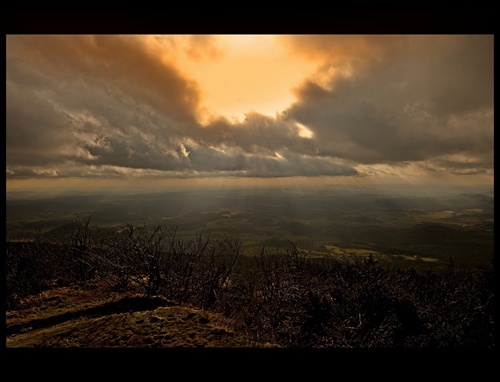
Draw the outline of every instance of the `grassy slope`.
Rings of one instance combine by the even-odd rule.
[[[6,311],[6,348],[29,348],[40,347],[63,348],[203,348],[251,348],[274,347],[270,344],[263,344],[252,341],[243,335],[235,333],[221,317],[216,314],[184,306],[178,306],[159,298],[152,298],[135,294],[105,293],[99,289],[85,289],[62,287],[47,290],[36,296],[29,296],[21,300],[17,310]]]

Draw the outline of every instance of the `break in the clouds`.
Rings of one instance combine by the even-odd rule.
[[[182,177],[213,176],[263,177],[365,175],[416,170],[436,174],[493,174],[493,36],[473,35],[386,36],[294,35],[240,37],[218,36],[8,35],[6,39],[6,127],[7,177],[116,177],[139,176]],[[242,110],[248,110],[237,118],[224,108],[224,102]],[[274,104],[267,110],[259,100]]]

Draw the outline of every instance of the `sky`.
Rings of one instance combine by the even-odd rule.
[[[7,189],[47,187],[102,187],[113,184],[151,184],[155,182],[208,184],[223,180],[237,184],[251,181],[257,184],[283,183],[378,183],[382,182],[492,184],[494,173],[493,35],[163,35],[21,35],[6,35],[6,169]]]

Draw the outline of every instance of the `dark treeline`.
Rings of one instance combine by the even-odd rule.
[[[276,343],[287,348],[328,348],[404,347],[422,348],[435,347],[494,347],[494,280],[493,263],[483,268],[459,267],[451,262],[446,269],[438,271],[418,271],[414,269],[385,269],[371,257],[347,263],[329,257],[313,258],[299,251],[294,242],[280,250],[261,249],[251,256],[242,254],[242,242],[230,237],[215,241],[199,236],[189,240],[178,239],[175,227],[128,225],[119,229],[103,229],[91,226],[89,218],[77,216],[75,224],[69,227],[65,240],[52,238],[39,232],[16,242],[7,242],[6,261],[6,309],[14,310],[22,297],[40,292],[46,288],[71,285],[84,288],[97,281],[109,290],[126,292],[134,289],[151,296],[161,295],[175,302],[221,313],[235,329],[245,333],[253,340]]]

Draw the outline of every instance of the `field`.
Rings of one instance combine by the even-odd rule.
[[[493,257],[494,226],[493,193],[459,193],[433,196],[423,195],[386,194],[362,191],[339,190],[335,188],[312,191],[266,189],[249,192],[237,189],[147,193],[141,194],[69,194],[38,199],[10,195],[6,204],[7,239],[13,241],[19,240],[34,232],[46,233],[64,240],[70,230],[76,215],[88,216],[93,226],[103,230],[122,227],[128,223],[136,224],[176,226],[178,237],[188,239],[199,235],[217,240],[225,236],[241,239],[245,253],[251,255],[264,247],[270,250],[286,247],[291,240],[299,249],[311,256],[332,256],[350,258],[372,255],[377,261],[390,266],[430,268],[455,263],[474,266],[488,263]]]

